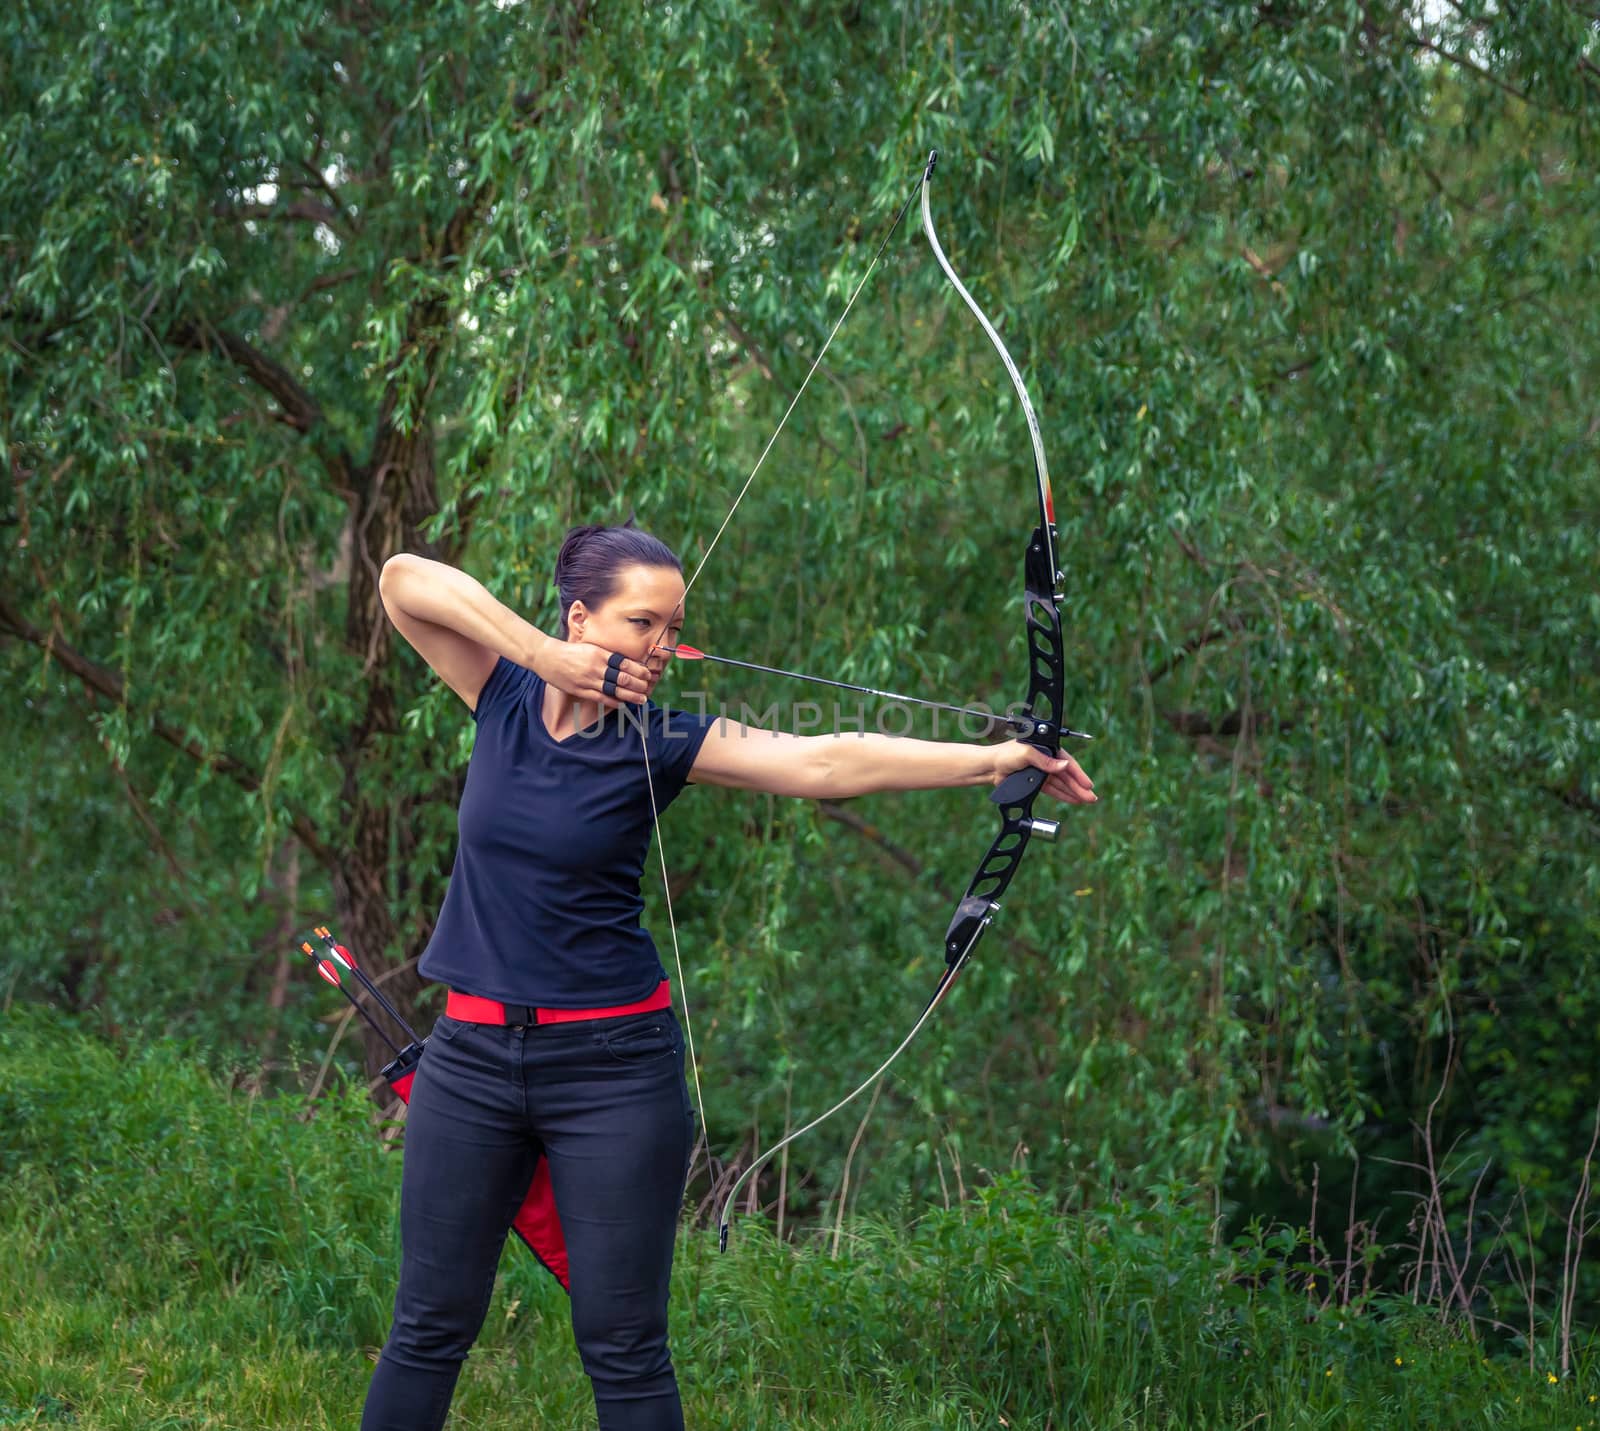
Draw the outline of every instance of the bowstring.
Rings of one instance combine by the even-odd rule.
[[[793,397],[709,545],[698,563],[685,592],[685,600],[702,572],[752,484],[823,359],[836,334],[848,316],[918,192],[913,188],[889,225],[866,270],[852,292],[844,308],[815,357],[805,377]]]
[[[740,1190],[781,1151],[831,1118],[879,1081],[912,1043],[948,993],[988,923],[986,919],[978,925],[958,959],[949,964],[922,1013],[894,1050],[865,1080],[826,1111],[792,1132],[757,1157],[742,1173],[727,1193],[718,1218],[719,1249],[725,1252],[734,1204]]]
[[[662,889],[667,911],[680,999],[683,1007],[686,1043],[694,1084],[697,1110],[699,1115],[701,1135],[706,1141],[709,1168],[710,1149],[703,1096],[678,934],[676,927],[664,854],[658,806],[656,802],[645,721],[640,723],[641,737],[657,852],[660,865]]]
[[[913,187],[888,226],[865,272],[853,289],[843,309],[817,353],[788,406],[686,584],[683,602],[695,585],[817,370],[832,342],[878,264],[919,190]],[[684,1019],[685,1035],[700,1123],[701,1138],[705,1141],[709,1173],[711,1156],[709,1134],[680,945],[670,891],[660,819],[653,781],[646,719],[639,726],[663,892]],[[656,637],[656,643],[664,636],[672,621],[670,616]]]

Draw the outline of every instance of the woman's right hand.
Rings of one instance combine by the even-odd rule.
[[[540,655],[538,673],[551,685],[578,700],[610,706],[620,703],[643,704],[654,684],[653,672],[642,663],[624,658],[615,673],[615,694],[608,694],[605,683],[612,672],[610,665],[613,653],[588,641],[550,641]]]

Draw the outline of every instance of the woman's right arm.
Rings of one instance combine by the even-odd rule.
[[[573,696],[592,700],[601,696],[609,653],[596,646],[562,642],[543,633],[491,595],[476,579],[449,565],[404,552],[388,559],[380,574],[379,593],[393,625],[442,680],[473,710],[499,655],[530,669]],[[624,664],[618,680],[618,698],[640,701],[648,687],[646,667],[630,661]]]

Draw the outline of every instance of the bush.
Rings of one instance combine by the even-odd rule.
[[[1057,1200],[1013,1173],[905,1225],[846,1223],[837,1256],[823,1245],[777,1243],[756,1217],[740,1221],[730,1256],[717,1256],[708,1230],[686,1231],[674,1283],[674,1347],[694,1424],[887,1428],[905,1426],[1142,1427],[1595,1426],[1591,1343],[1578,1337],[1571,1374],[1488,1353],[1461,1324],[1397,1297],[1333,1298],[1306,1233],[1261,1225],[1223,1242],[1213,1210],[1178,1185],[1063,1213]],[[300,1095],[257,1096],[250,1081],[217,1076],[174,1041],[122,1056],[39,1012],[0,1021],[0,1248],[18,1272],[0,1311],[0,1384],[16,1405],[66,1396],[90,1425],[133,1426],[151,1405],[289,1417],[282,1424],[337,1424],[360,1393],[370,1349],[383,1338],[395,1276],[397,1166],[373,1135],[364,1090],[350,1086],[309,1105]],[[477,1357],[462,1384],[461,1413],[498,1427],[530,1413],[567,1425],[588,1402],[556,1283],[513,1243]],[[135,1374],[143,1402],[115,1390]]]
[[[30,1010],[0,1020],[0,1170],[12,1209],[26,1208],[35,1225],[36,1277],[114,1297],[133,1308],[154,1306],[195,1286],[256,1284],[280,1308],[285,1324],[312,1338],[334,1335],[370,1341],[382,1339],[395,1274],[396,1167],[370,1133],[371,1105],[360,1087],[337,1089],[312,1106],[294,1096],[261,1097],[224,1086],[182,1042],[155,1042],[126,1055],[76,1033],[44,1011]]]

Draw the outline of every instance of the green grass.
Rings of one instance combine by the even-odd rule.
[[[674,1343],[689,1425],[698,1428],[1157,1428],[1600,1427],[1600,1379],[1586,1339],[1577,1375],[1554,1382],[1522,1352],[1493,1355],[1429,1309],[1386,1300],[1340,1312],[1307,1295],[1302,1241],[1282,1229],[1216,1248],[1207,1216],[1169,1189],[1063,1217],[1039,1191],[1009,1177],[953,1208],[932,1210],[906,1226],[856,1225],[837,1259],[813,1245],[778,1246],[758,1221],[738,1223],[728,1256],[703,1229],[683,1234],[674,1289]],[[13,1014],[0,1031],[0,1425],[100,1428],[347,1427],[355,1423],[394,1289],[397,1159],[381,1150],[359,1091],[345,1091],[309,1112],[299,1098],[257,1098],[212,1076],[175,1045],[151,1047],[129,1060],[63,1029]],[[488,1428],[589,1427],[594,1419],[558,1288],[518,1245],[509,1246],[485,1330],[463,1376],[451,1425]]]

